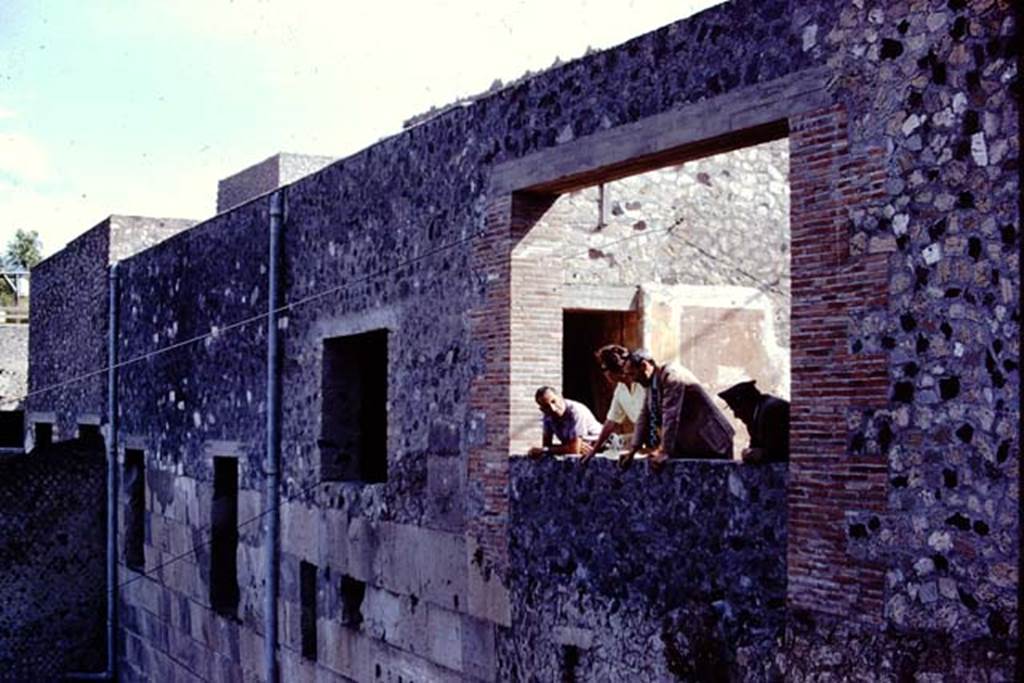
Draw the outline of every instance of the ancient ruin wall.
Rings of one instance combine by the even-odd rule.
[[[773,664],[785,618],[786,475],[784,465],[750,467],[728,462],[679,461],[658,475],[638,466],[623,474],[612,461],[599,458],[584,467],[572,460],[550,459],[538,464],[521,460],[512,465],[510,567],[513,624],[500,641],[500,681],[747,680],[779,675]]]
[[[0,592],[0,678],[7,680],[55,680],[68,671],[101,671],[105,665],[105,482],[106,470],[102,453],[72,442],[15,456],[0,456]]]
[[[147,248],[195,224],[192,220],[113,215],[81,235],[60,251],[32,269],[32,310],[30,314],[29,363],[29,389],[37,393],[26,403],[30,421],[34,416],[44,421],[54,421],[54,440],[75,438],[79,419],[98,421],[106,408],[106,376],[98,371],[107,366],[108,294],[109,265]]]
[[[19,410],[23,408],[25,394],[27,390],[28,356],[28,335],[29,329],[27,325],[0,324],[0,410]]]
[[[792,116],[789,129],[803,164],[791,176],[793,208],[807,219],[793,228],[793,345],[807,374],[812,362],[825,367],[820,393],[794,393],[794,414],[821,431],[800,433],[807,450],[796,455],[790,469],[789,598],[813,620],[832,612],[884,649],[933,632],[1004,648],[1017,637],[1015,560],[1018,556],[1016,510],[1019,293],[1016,103],[1007,92],[1015,78],[1008,4],[996,2],[859,7],[855,2],[802,6],[773,1],[732,3],[556,69],[408,130],[291,186],[286,229],[289,301],[316,296],[315,313],[290,312],[286,335],[285,492],[297,501],[285,513],[285,576],[296,577],[299,556],[319,566],[325,658],[315,666],[299,655],[295,580],[282,585],[285,671],[295,679],[320,667],[357,679],[381,669],[443,680],[496,675],[490,641],[512,622],[508,595],[500,589],[509,510],[501,438],[507,360],[485,354],[491,339],[501,340],[510,300],[500,261],[509,232],[486,244],[470,241],[510,207],[486,198],[489,169],[495,164],[814,66],[828,68],[834,108]],[[306,491],[315,473],[318,406],[315,359],[324,334],[394,325],[398,331],[390,382],[393,470],[384,486],[333,484]],[[240,341],[214,337],[220,356],[181,360],[144,391],[167,398],[159,420],[141,422],[150,405],[135,403],[134,435],[203,477],[206,434],[248,444],[242,453],[258,452],[261,417],[243,409],[250,376],[260,401],[258,332],[250,328]],[[255,631],[219,620],[187,591],[203,594],[202,562],[153,584],[128,599],[147,625],[130,627],[126,658],[147,671],[189,668],[195,654],[223,648],[213,662],[237,672],[238,661],[259,662]],[[264,281],[254,273],[264,238],[242,239],[246,219],[265,208],[230,211],[224,240],[213,225],[189,250],[189,271],[218,302],[195,325],[234,321],[235,308]],[[339,571],[362,575],[379,595],[367,625],[420,609],[435,575],[456,577],[428,601],[427,627],[402,636],[387,628],[341,631],[335,619]],[[165,292],[138,301],[157,308],[157,325],[140,313],[125,333],[132,348],[147,349],[173,319]],[[187,508],[179,537],[203,524],[205,494],[177,493],[195,487],[185,476],[174,480],[175,504]],[[812,628],[794,633],[810,655],[792,667],[826,668],[837,648]],[[451,543],[428,571],[402,575],[405,559],[440,540]],[[207,409],[172,412],[167,402],[188,377],[187,406],[207,394]],[[169,246],[147,262],[165,273],[182,255]],[[874,406],[847,411],[850,395],[868,395]],[[252,369],[226,385],[221,365]],[[809,326],[822,316],[816,306],[835,312],[826,330]],[[990,665],[1005,672],[1013,660],[997,654]],[[243,588],[243,604],[261,600],[255,588]],[[452,637],[431,640],[431,622]],[[180,427],[185,415],[194,421],[187,441]],[[256,556],[244,560],[255,576],[262,572]],[[851,384],[863,367],[869,388]],[[811,358],[820,343],[826,360]],[[828,296],[843,294],[831,310]]]
[[[107,219],[75,239],[62,250],[37,265],[32,272],[32,306],[30,314],[29,359],[29,390],[35,392],[45,391],[29,398],[26,404],[29,438],[32,438],[31,423],[34,417],[46,422],[54,421],[54,440],[73,438],[76,434],[78,417],[83,415],[100,416],[105,408],[105,376],[93,374],[106,365],[106,338],[108,326],[108,263],[110,227]]]

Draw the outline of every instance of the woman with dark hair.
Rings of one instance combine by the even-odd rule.
[[[581,460],[585,461],[596,452],[601,451],[614,434],[624,431],[624,427],[631,427],[635,425],[645,402],[645,389],[626,372],[626,364],[631,353],[623,345],[605,345],[595,352],[595,358],[606,380],[615,386],[610,406],[600,435],[594,445],[593,451]]]

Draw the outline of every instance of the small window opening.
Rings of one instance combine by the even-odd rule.
[[[579,646],[568,644],[562,647],[561,659],[562,683],[577,683],[577,671],[580,660],[580,651]]]
[[[14,411],[0,411],[0,448],[22,448],[24,444],[24,415],[23,411],[16,410]]]
[[[562,359],[563,395],[593,408],[595,416],[601,421],[605,420],[611,401],[614,388],[605,378],[594,358],[594,353],[604,345],[617,344],[633,349],[640,345],[640,319],[637,311],[563,311],[563,346]]]
[[[83,445],[103,447],[103,437],[99,425],[93,424],[80,424],[78,427],[78,439]]]
[[[317,613],[316,604],[317,582],[317,566],[300,560],[300,591],[301,613],[301,642],[302,656],[307,659],[315,661],[317,657]]]
[[[387,396],[388,374],[388,330],[377,330],[366,333],[325,339],[323,345],[322,374],[322,411],[320,447],[321,451],[321,474],[324,479],[379,483],[387,480]]]
[[[145,537],[145,486],[144,455],[142,450],[127,449],[125,453],[124,473],[125,509],[124,515],[125,523],[125,564],[131,568],[142,571],[145,565],[144,541]]]
[[[354,629],[358,629],[364,620],[361,608],[365,595],[366,583],[345,574],[341,580],[342,622],[344,626]]]
[[[223,615],[232,616],[236,613],[239,600],[239,590],[237,576],[238,518],[238,468],[236,459],[228,457],[214,457],[214,485],[211,526],[212,540],[211,546],[210,599],[212,608]]]
[[[36,447],[43,447],[51,445],[53,442],[53,424],[48,422],[36,422],[34,426],[34,439]]]

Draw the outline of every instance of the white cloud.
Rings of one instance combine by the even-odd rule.
[[[0,120],[7,119],[16,118],[16,112],[1,105],[0,106]]]

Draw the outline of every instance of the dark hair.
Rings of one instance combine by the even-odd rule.
[[[545,393],[549,391],[556,395],[560,395],[557,389],[551,386],[545,385],[539,388],[535,393],[535,401],[539,404]]]
[[[633,363],[639,365],[641,362],[646,361],[654,364],[655,362],[653,356],[648,350],[641,348],[630,352],[628,360]]]
[[[598,349],[595,353],[596,360],[602,371],[607,371],[615,373],[620,373],[624,371],[626,363],[630,354],[627,348],[620,345],[612,344]]]

